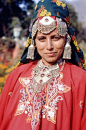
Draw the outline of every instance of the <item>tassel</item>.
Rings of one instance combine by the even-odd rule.
[[[33,43],[33,39],[32,42],[30,46],[29,45],[28,50],[27,59],[35,60],[34,59],[34,52],[35,48]]]
[[[64,48],[63,59],[71,59],[71,48],[70,43],[71,39],[69,35],[67,35],[67,42]]]

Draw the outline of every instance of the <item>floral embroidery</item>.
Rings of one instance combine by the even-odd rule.
[[[47,11],[43,5],[42,4],[41,9],[38,10],[38,14],[37,17],[50,16],[51,16],[51,12],[47,12]]]
[[[78,52],[79,50],[79,48],[77,42],[76,37],[71,35],[71,37],[75,46],[76,46],[77,50]]]
[[[57,12],[57,16],[59,16],[59,12]]]
[[[58,0],[52,0],[52,2],[55,2],[58,6],[62,6],[63,8],[67,7],[65,6],[67,5],[62,2]]]
[[[48,13],[46,9],[42,10],[42,12],[40,14],[41,17],[46,16],[51,16],[51,13],[49,11]]]
[[[82,63],[78,63],[78,65],[81,69],[82,68],[84,67],[85,70],[86,68],[86,67],[85,63],[81,61],[83,63],[81,64]],[[83,64],[83,67],[82,66]]]
[[[82,64],[85,70],[86,70],[86,67],[85,62],[82,62]]]
[[[45,9],[45,8],[42,4],[41,7],[38,11],[38,13],[37,17],[41,17],[40,16],[41,11]]]
[[[84,101],[80,101],[79,105],[82,110],[84,103]]]
[[[45,87],[44,85],[41,93],[37,93],[33,92],[33,89],[31,89],[32,84],[33,86],[32,77],[24,78],[19,78],[20,85],[21,83],[23,87],[20,91],[21,95],[21,100],[20,98],[19,103],[15,114],[16,116],[24,113],[27,115],[26,122],[28,123],[32,122],[31,123],[32,130],[36,130],[37,125],[40,123],[40,119],[42,118],[46,118],[47,120],[52,122],[52,123],[56,124],[56,113],[58,109],[58,103],[63,100],[64,100],[61,94],[68,92],[71,88],[65,85],[61,82],[62,77],[62,73],[60,73],[60,76],[52,79],[50,83],[48,84],[47,82],[46,87],[47,93],[45,93]],[[35,87],[37,84],[34,85],[34,86]]]
[[[73,36],[71,35],[72,40],[74,41],[76,38],[73,34]]]
[[[57,0],[53,0],[50,2],[55,2],[55,4]]]
[[[56,2],[56,3],[58,6],[62,6],[63,8],[67,7],[65,6],[67,5],[62,2],[58,0]]]
[[[77,44],[77,40],[74,40],[74,45],[76,46],[77,50],[78,52],[79,50],[79,48]]]
[[[82,68],[82,64],[80,63],[78,63],[78,65],[81,69]]]
[[[29,36],[26,43],[26,44],[25,48],[26,47],[30,46],[28,45],[31,44],[31,39],[29,39]]]
[[[80,57],[80,61],[84,63],[85,62],[84,57],[82,60]]]
[[[65,18],[66,22],[67,22],[68,26],[70,26],[69,17],[69,16]]]
[[[12,95],[12,92],[10,92],[8,93],[9,97],[10,99]]]

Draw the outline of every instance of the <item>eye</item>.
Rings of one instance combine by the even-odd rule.
[[[55,35],[53,37],[52,35],[52,40],[55,40],[56,41],[60,39],[60,37]]]
[[[38,40],[42,42],[44,42],[46,38],[47,37],[41,36],[37,38],[39,39]]]

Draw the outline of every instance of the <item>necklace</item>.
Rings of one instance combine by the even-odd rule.
[[[65,62],[64,61],[63,63],[61,58],[56,64],[51,66],[47,66],[43,64],[42,60],[38,61],[38,62],[35,68],[33,68],[33,76],[32,83],[31,87],[34,92],[38,93],[42,91],[42,86],[44,86],[45,87],[45,91],[46,93],[46,83],[50,83],[51,79],[59,76],[59,71],[62,71],[64,67]],[[59,65],[63,65],[62,66],[60,70]]]

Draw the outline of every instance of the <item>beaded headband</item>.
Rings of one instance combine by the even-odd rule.
[[[65,36],[66,35],[68,30],[67,31],[67,26],[65,22],[61,20],[63,19],[59,18],[58,18],[54,16],[46,16],[42,17],[39,17],[34,24],[32,28],[32,40],[36,34],[37,31],[40,31],[42,33],[47,34],[54,30],[56,27],[57,29],[57,33],[61,36]]]

